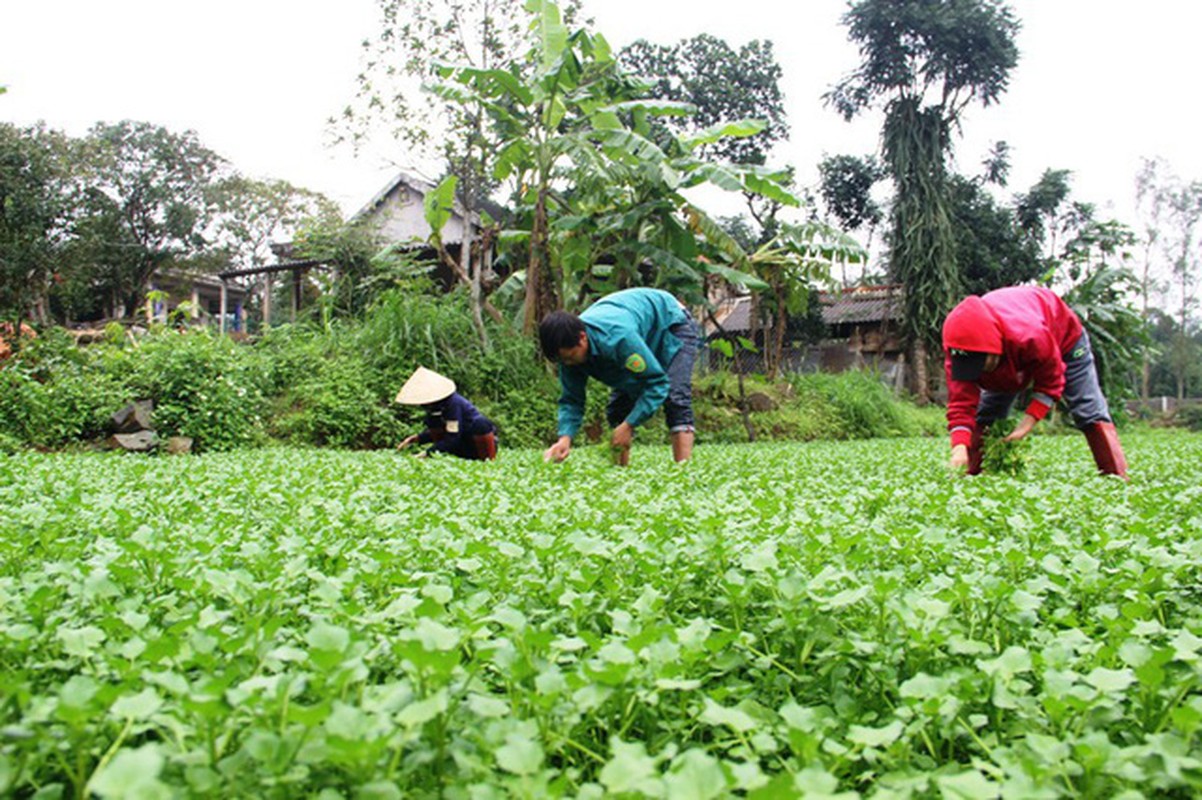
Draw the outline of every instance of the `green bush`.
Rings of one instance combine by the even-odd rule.
[[[103,434],[110,415],[123,404],[124,396],[121,380],[105,369],[95,354],[81,351],[67,334],[60,330],[50,330],[28,344],[15,356],[0,366],[0,434],[5,439],[0,448],[10,452],[22,445],[52,448]]]
[[[752,411],[750,418],[758,440],[794,440],[847,439],[938,434],[944,428],[942,408],[920,409],[897,397],[874,374],[866,372],[796,375],[774,382],[765,381],[761,376],[744,376],[745,396],[761,395],[771,402],[771,410]],[[717,372],[698,376],[694,383],[694,406],[698,421],[699,441],[730,443],[747,442],[747,432],[738,407],[738,378],[731,373]]]
[[[422,410],[395,405],[395,393],[418,365],[430,367],[455,380],[459,390],[496,424],[503,448],[542,447],[555,438],[559,383],[532,339],[489,321],[490,347],[482,347],[462,293],[438,296],[392,289],[381,294],[361,319],[275,327],[247,345],[202,330],[182,332],[159,329],[135,340],[116,328],[109,342],[80,349],[63,333],[45,335],[0,370],[0,452],[31,446],[52,448],[105,434],[109,415],[130,400],[148,398],[155,402],[155,425],[161,436],[188,435],[198,450],[221,450],[258,444],[272,438],[295,444],[347,448],[387,448],[422,426]],[[759,440],[841,439],[940,433],[944,426],[941,408],[920,409],[896,397],[871,373],[797,375],[770,383],[755,375],[744,378],[746,393],[767,396],[767,408],[750,416]],[[738,407],[737,376],[719,372],[696,375],[694,398],[699,443],[744,442],[748,438]],[[609,388],[591,381],[579,443],[603,440],[609,435],[604,416]],[[667,441],[661,412],[643,426],[640,442]]]
[[[881,382],[876,374],[863,371],[850,371],[836,374],[818,373],[794,376],[790,379],[799,393],[812,392],[831,406],[841,435],[828,438],[865,438],[918,435],[931,432],[919,416],[907,412],[904,404]]]
[[[396,290],[383,293],[369,310],[354,337],[380,393],[389,400],[419,365],[440,372],[455,381],[460,394],[467,398],[497,425],[499,439],[503,447],[536,447],[546,445],[555,435],[558,382],[543,360],[534,341],[504,326],[488,323],[490,347],[485,350],[472,323],[465,293],[436,296]],[[421,413],[415,410],[400,410],[400,418],[414,428],[420,427]]]
[[[271,398],[279,397],[296,384],[319,369],[328,358],[328,342],[337,334],[326,334],[302,325],[285,325],[267,329],[247,350],[259,377],[260,385],[265,396]]]
[[[362,360],[352,353],[333,351],[285,392],[277,402],[272,424],[272,434],[294,443],[347,448],[376,448],[393,446],[403,435],[404,427],[401,418],[373,386],[373,376]]]
[[[1193,406],[1184,406],[1175,411],[1173,415],[1173,424],[1185,427],[1192,431],[1202,431],[1202,406],[1195,405]]]
[[[196,450],[222,450],[261,443],[264,437],[263,418],[266,409],[260,374],[248,350],[226,337],[198,329],[183,332],[164,330],[154,332],[142,339],[138,347],[125,348],[115,360],[125,362],[130,374],[129,389],[133,397],[153,399],[155,427],[160,436],[184,436],[192,438]]]
[[[382,293],[368,310],[361,324],[346,334],[352,338],[382,387],[390,387],[393,395],[418,366],[424,366],[452,378],[466,393],[474,388],[475,368],[484,352],[472,325],[464,294],[455,294],[439,297],[397,289]]]

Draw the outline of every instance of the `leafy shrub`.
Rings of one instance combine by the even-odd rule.
[[[123,403],[123,389],[119,379],[105,370],[94,355],[77,349],[72,339],[62,330],[49,330],[38,339],[30,342],[0,368],[0,430],[5,436],[4,450],[11,451],[24,444],[47,448],[56,447],[103,433],[109,417]]]
[[[333,333],[321,333],[313,329],[297,325],[284,325],[267,329],[249,349],[264,396],[277,397],[320,368],[328,358],[328,341],[338,335]]]
[[[757,376],[745,376],[743,389],[747,395],[759,394],[767,396],[775,407],[766,411],[752,411],[751,418],[758,439],[794,440],[845,439],[938,434],[943,428],[943,412],[936,408],[920,409],[897,397],[870,372],[793,375],[786,380],[770,383]],[[694,383],[694,403],[700,439],[711,442],[746,442],[747,435],[738,407],[737,376],[722,371],[697,377]]]
[[[471,401],[496,424],[504,447],[535,447],[545,445],[555,434],[558,381],[547,367],[533,341],[503,326],[489,323],[490,348],[484,349],[472,324],[465,294],[434,296],[396,290],[383,293],[372,306],[354,337],[381,395],[390,399],[417,366],[425,366],[455,380],[459,392]],[[399,413],[413,425],[420,424],[420,413]]]
[[[1174,424],[1187,428],[1192,431],[1202,431],[1202,405],[1197,405],[1193,406],[1185,406],[1178,409],[1173,415],[1173,420]]]
[[[814,391],[831,406],[842,436],[832,438],[865,438],[916,435],[924,432],[913,416],[903,413],[902,403],[872,372],[849,371],[837,374],[815,373],[793,377],[793,382],[799,392]]]
[[[439,297],[399,290],[385,292],[374,302],[361,323],[352,335],[370,367],[375,370],[381,383],[392,387],[394,393],[417,366],[423,366],[451,377],[460,387],[470,390],[475,366],[483,350],[472,326],[464,295],[460,294]]]
[[[259,443],[263,438],[264,395],[254,361],[245,349],[228,338],[201,329],[182,332],[164,330],[155,332],[146,337],[137,348],[127,348],[120,352],[131,374],[129,388],[136,397],[153,399],[155,428],[161,436],[190,436],[198,450],[222,450]]]
[[[369,370],[362,360],[346,352],[334,352],[329,358],[322,360],[284,393],[277,403],[278,412],[273,418],[273,433],[291,442],[347,448],[388,447],[398,441],[402,434],[401,420],[375,388]]]

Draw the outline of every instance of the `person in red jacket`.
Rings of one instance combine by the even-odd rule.
[[[952,445],[951,466],[975,474],[980,472],[982,435],[990,424],[1007,416],[1018,392],[1031,388],[1034,394],[1015,430],[1005,438],[1012,441],[1025,437],[1059,400],[1063,399],[1077,427],[1085,434],[1099,472],[1126,477],[1126,463],[1105,398],[1100,387],[1089,339],[1075,313],[1051,290],[1041,287],[1022,286],[1005,288],[964,299],[947,315],[942,332],[948,387],[947,416]]]

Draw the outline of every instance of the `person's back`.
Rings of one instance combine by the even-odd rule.
[[[981,296],[981,300],[1000,321],[1006,339],[1028,339],[1041,335],[1043,327],[1050,332],[1061,352],[1068,352],[1080,337],[1082,329],[1080,322],[1076,315],[1058,295],[1046,287],[1018,286],[998,289]]]
[[[687,321],[687,316],[681,304],[670,294],[661,290],[646,288],[634,288],[617,292],[599,299],[578,316],[588,330],[590,340],[600,355],[623,364],[625,359],[619,359],[623,341],[633,336],[641,339],[661,364],[668,365],[679,349],[681,341],[670,333],[671,328]]]

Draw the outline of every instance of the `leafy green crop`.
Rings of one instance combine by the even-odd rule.
[[[1020,476],[1024,474],[1029,459],[1032,440],[1030,436],[1016,441],[1006,441],[1005,437],[1015,430],[1017,422],[1012,418],[1007,418],[993,423],[988,429],[982,439],[982,471],[992,474],[1001,474],[1013,476]]]
[[[1125,436],[1132,482],[1098,478],[1081,437],[1043,437],[1031,449],[1026,481],[999,474],[966,481],[946,474],[944,442],[920,439],[698,448],[693,463],[673,465],[666,447],[636,448],[630,469],[609,467],[602,447],[579,449],[564,465],[544,465],[539,451],[507,451],[490,464],[400,454],[275,450],[154,459],[106,454],[0,456],[0,795],[51,797],[755,797],[1033,797],[1192,796],[1202,789],[1202,580],[1202,438],[1180,431]]]

